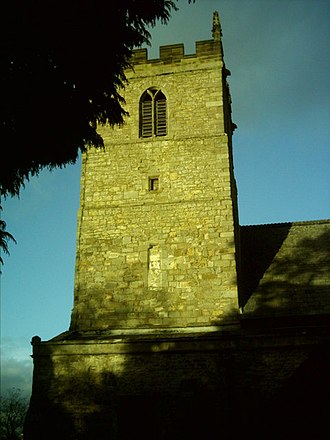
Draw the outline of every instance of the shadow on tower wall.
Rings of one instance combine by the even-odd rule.
[[[50,342],[42,344],[42,354],[35,355],[35,373],[33,392],[24,432],[25,439],[41,440],[48,439],[123,439],[142,438],[151,440],[158,439],[189,439],[197,435],[204,438],[210,438],[220,425],[224,438],[228,438],[226,432],[231,412],[229,407],[230,397],[227,393],[230,388],[227,375],[231,370],[227,364],[229,360],[227,350],[200,350],[204,343],[210,344],[210,338],[200,341],[200,337],[172,340],[161,338],[152,338],[142,341],[135,337],[125,341],[122,353],[111,358],[106,355],[84,355],[71,353],[58,359]],[[89,341],[91,350],[101,341]],[[38,346],[34,346],[34,352],[38,352]],[[120,362],[121,367],[120,372],[117,367]],[[80,338],[77,343],[83,343]]]

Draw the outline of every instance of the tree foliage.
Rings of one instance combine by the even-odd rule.
[[[0,405],[0,427],[1,439],[6,440],[14,440],[19,439],[22,433],[24,420],[27,410],[27,400],[23,398],[19,389],[12,388],[5,396],[1,396]]]
[[[6,230],[6,223],[4,220],[0,219],[0,248],[4,253],[8,255],[9,254],[8,245],[8,241],[12,241],[16,243],[16,241],[14,237],[7,231]],[[0,257],[0,264],[3,264],[3,260],[1,256]],[[0,209],[1,211],[1,206]]]
[[[11,0],[2,6],[1,66],[2,150],[6,160],[1,160],[0,181],[2,195],[17,195],[24,180],[44,167],[52,168],[75,162],[78,152],[90,145],[99,147],[104,144],[96,129],[97,124],[121,125],[126,114],[120,90],[126,83],[125,70],[129,65],[133,48],[149,42],[150,35],[146,26],[153,26],[158,19],[167,22],[171,9],[175,8],[174,2],[169,0],[51,0],[44,1],[40,0]]]
[[[11,0],[3,3],[1,13],[2,18],[0,43],[1,51],[1,125],[0,196],[18,195],[21,188],[31,175],[36,175],[43,168],[61,167],[76,161],[78,154],[89,146],[102,147],[104,142],[97,132],[97,124],[112,126],[123,123],[126,112],[123,107],[124,101],[120,93],[126,83],[125,70],[129,67],[133,48],[149,42],[148,26],[154,26],[157,20],[166,23],[176,6],[173,0],[46,0]],[[5,231],[4,221],[0,226],[1,244],[11,238]]]

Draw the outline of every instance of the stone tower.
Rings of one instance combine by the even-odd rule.
[[[129,84],[123,93],[130,116],[121,128],[100,130],[105,142],[105,150],[90,150],[83,157],[78,233],[74,307],[72,317],[71,330],[97,330],[125,328],[160,328],[232,324],[237,318],[238,303],[236,265],[236,242],[237,212],[231,141],[233,126],[231,119],[230,98],[226,77],[229,73],[224,64],[219,17],[215,12],[213,23],[213,40],[196,42],[196,55],[185,55],[183,44],[160,47],[160,59],[148,60],[146,49],[136,50],[134,56],[134,70],[127,72]]]
[[[219,17],[215,12],[213,22],[213,40],[196,42],[196,54],[185,55],[183,44],[161,46],[159,59],[149,60],[145,48],[134,52],[133,69],[127,72],[129,83],[124,93],[126,108],[130,116],[121,128],[103,128],[101,132],[105,142],[104,150],[90,149],[83,157],[81,185],[81,202],[78,217],[77,251],[74,302],[70,330],[47,342],[37,337],[32,339],[34,366],[33,391],[24,434],[26,440],[69,439],[179,439],[190,438],[198,432],[205,438],[221,424],[229,425],[228,381],[227,350],[231,343],[227,338],[220,341],[218,337],[238,330],[237,245],[237,214],[236,187],[233,175],[231,101],[226,78],[229,73],[224,64]]]
[[[161,47],[159,59],[149,60],[145,49],[134,52],[134,70],[127,72],[129,84],[124,92],[130,117],[122,128],[101,130],[106,144],[104,150],[89,150],[83,160],[78,228],[75,294],[70,330],[48,341],[32,338],[34,367],[32,395],[24,429],[24,440],[130,440],[140,438],[145,440],[238,439],[251,437],[259,439],[323,438],[327,425],[324,390],[329,389],[330,348],[329,333],[329,221],[241,227],[238,235],[236,189],[233,173],[231,108],[222,48],[219,15],[215,13],[213,19],[213,40],[196,42],[196,54],[186,55],[182,44]],[[238,316],[238,297],[242,311]]]

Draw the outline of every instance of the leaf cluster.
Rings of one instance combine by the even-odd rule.
[[[84,151],[88,146],[103,147],[103,141],[96,129],[98,124],[121,125],[127,114],[123,107],[124,101],[120,93],[126,82],[125,71],[129,66],[133,48],[149,42],[148,26],[154,26],[157,20],[167,23],[172,9],[177,9],[172,0],[46,0],[12,0],[2,5],[1,48],[1,128],[2,156],[0,168],[0,195],[17,195],[25,180],[45,167],[51,169],[75,162],[80,151]]]

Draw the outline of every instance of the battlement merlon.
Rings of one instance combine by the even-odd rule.
[[[134,65],[151,63],[168,64],[179,62],[184,59],[199,58],[203,59],[210,58],[217,58],[222,61],[223,56],[221,40],[207,40],[203,41],[196,41],[195,46],[196,50],[195,54],[191,54],[185,55],[184,50],[184,45],[183,43],[160,46],[159,52],[160,54],[159,58],[153,59],[148,59],[148,53],[147,48],[133,50],[133,57],[132,61]]]

